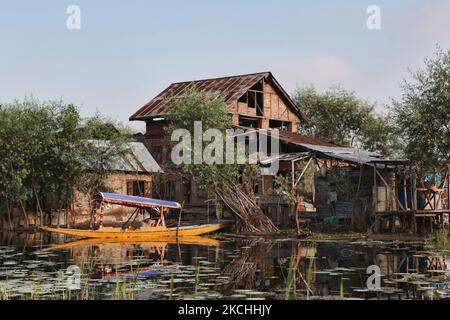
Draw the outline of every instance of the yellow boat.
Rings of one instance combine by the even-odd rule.
[[[85,238],[110,239],[151,239],[176,238],[197,236],[217,231],[230,225],[227,223],[223,223],[187,226],[167,227],[165,221],[165,216],[171,208],[181,210],[181,205],[176,202],[110,193],[104,193],[100,192],[98,196],[97,207],[100,211],[100,223],[97,225],[96,210],[94,210],[94,226],[92,230],[60,228],[40,227],[40,230]],[[121,228],[107,227],[102,227],[103,215],[103,208],[105,204],[112,204],[130,207],[135,207],[136,209],[126,222]],[[140,214],[144,215],[146,212],[151,216],[154,213],[160,214],[158,219],[150,219],[152,226],[136,229],[129,226],[129,223]]]
[[[196,236],[217,231],[228,226],[227,224],[206,224],[208,225],[190,226],[185,226],[169,228],[164,226],[158,227],[146,227],[134,230],[132,229],[127,229],[107,227],[96,230],[90,230],[72,229],[60,228],[40,227],[41,230],[51,232],[74,236],[85,238],[114,239],[130,239],[155,238],[159,239],[168,238],[189,237]]]

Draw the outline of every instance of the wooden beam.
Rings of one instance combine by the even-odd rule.
[[[378,191],[377,178],[376,169],[376,165],[374,165],[374,187],[375,195],[373,201],[373,212],[377,211],[378,197]]]
[[[305,173],[311,163],[313,158],[311,157],[303,170],[299,177],[294,185],[294,189],[296,187]]]
[[[377,173],[381,180],[386,186],[389,191],[394,197],[397,203],[402,210],[405,211],[405,209],[397,197],[395,197],[395,193],[393,192],[391,188],[379,172],[375,168],[376,173]]]
[[[294,191],[295,185],[295,161],[293,161],[295,160],[291,161],[292,178],[292,188]]]

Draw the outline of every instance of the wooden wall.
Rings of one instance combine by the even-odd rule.
[[[297,132],[297,126],[300,122],[299,117],[291,110],[287,106],[283,101],[270,83],[264,81],[264,101],[263,116],[257,116],[257,108],[252,108],[248,106],[248,104],[236,101],[230,104],[229,109],[232,114],[233,112],[233,121],[235,125],[239,124],[239,115],[245,115],[257,118],[261,118],[261,128],[269,128],[269,121],[274,120],[290,122],[289,131],[293,132]]]

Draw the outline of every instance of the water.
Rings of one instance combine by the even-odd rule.
[[[47,250],[55,245],[76,240],[71,238],[45,234],[21,235],[0,233],[0,299],[195,299],[411,299],[450,299],[450,288],[446,280],[450,274],[450,251],[439,251],[421,242],[331,241],[303,242],[295,239],[275,240],[254,239],[246,240],[222,237],[218,239],[194,244],[172,243],[95,243],[86,241],[60,248]],[[368,266],[378,266],[381,273],[380,288],[376,287],[376,281],[370,280],[375,286],[368,289]]]

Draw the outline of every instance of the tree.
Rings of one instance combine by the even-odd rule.
[[[422,166],[432,169],[448,168],[450,161],[450,51],[445,51],[438,47],[433,58],[425,58],[425,68],[411,74],[412,80],[403,80],[401,87],[403,92],[400,100],[393,100],[391,108],[392,116],[396,125],[396,133],[401,139],[405,156]]]
[[[322,94],[318,93],[314,87],[299,87],[294,94],[294,100],[298,106],[309,120],[300,127],[301,133],[315,137],[325,139],[334,143],[346,146],[359,147],[372,151],[379,152],[386,156],[392,154],[395,143],[395,136],[392,135],[391,125],[387,117],[375,113],[375,105],[359,98],[353,92],[349,92],[339,87],[333,87]]]
[[[33,98],[23,101],[17,101],[0,107],[0,178],[0,213],[9,223],[9,227],[13,229],[12,213],[14,208],[20,208],[24,214],[24,221],[28,224],[26,211],[33,210],[40,215],[42,224],[45,203],[51,201],[55,209],[69,209],[74,190],[78,188],[83,190],[82,186],[91,186],[90,191],[94,189],[93,185],[98,186],[100,180],[104,178],[110,162],[116,160],[116,156],[125,152],[124,148],[125,134],[119,130],[106,130],[113,126],[112,122],[99,116],[85,120],[81,119],[78,109],[74,105],[65,104],[61,101],[53,101],[41,103]],[[103,148],[101,153],[94,139],[102,139],[110,141]]]
[[[236,216],[236,228],[238,232],[259,233],[268,233],[277,231],[277,229],[257,204],[253,190],[249,190],[250,181],[239,182],[239,178],[244,171],[249,180],[248,175],[256,170],[248,165],[238,165],[235,160],[233,164],[183,163],[180,168],[190,173],[199,188],[214,194],[227,205]],[[181,97],[174,97],[168,101],[170,106],[169,123],[166,131],[170,137],[177,129],[184,129],[191,137],[195,137],[194,122],[201,122],[203,133],[211,129],[215,129],[222,133],[223,141],[215,141],[223,146],[226,142],[226,130],[232,127],[231,118],[228,114],[228,109],[223,97],[219,96],[213,96],[207,93],[199,91],[193,86]],[[188,141],[187,148],[191,158],[194,159],[194,141]],[[209,142],[203,141],[203,151]]]

